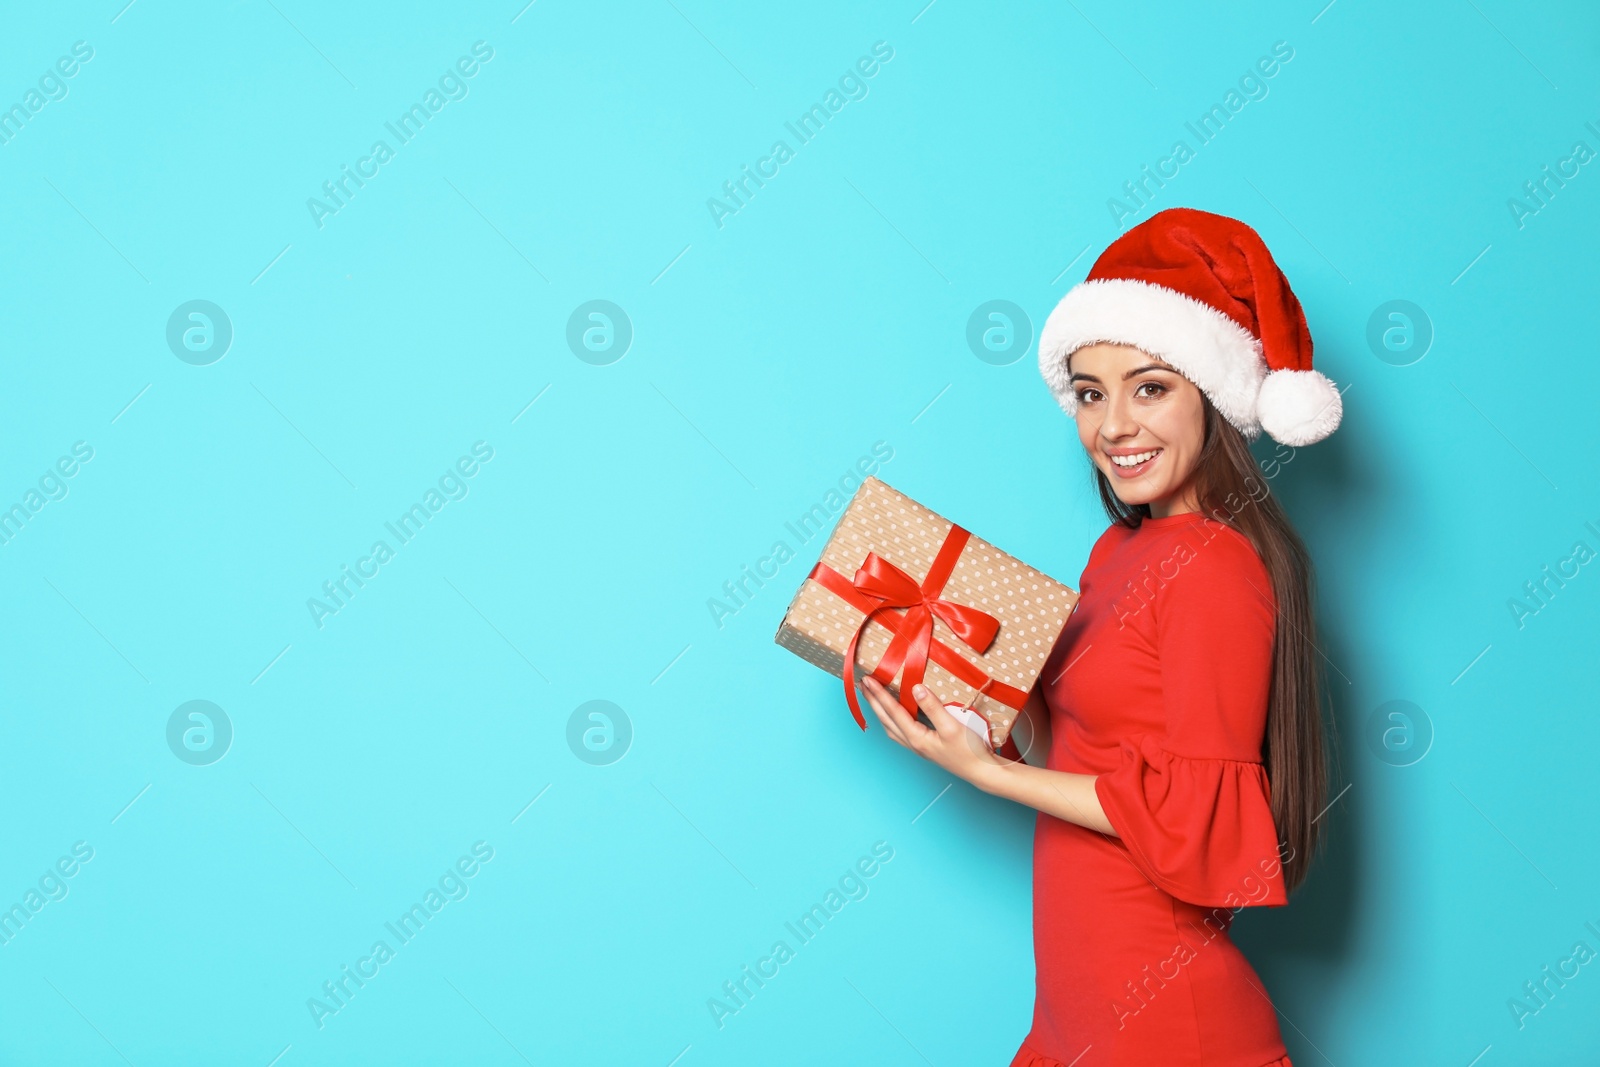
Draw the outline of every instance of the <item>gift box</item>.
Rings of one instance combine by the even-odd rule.
[[[842,678],[850,710],[863,730],[867,725],[856,694],[857,682],[870,672],[915,716],[918,710],[910,689],[920,680],[943,700],[971,707],[989,722],[993,747],[1003,745],[1079,594],[870,476],[852,497],[816,564],[793,599],[774,640],[810,663]]]

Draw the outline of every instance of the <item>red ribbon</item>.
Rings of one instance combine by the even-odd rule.
[[[808,576],[864,613],[846,649],[842,673],[848,705],[860,728],[866,730],[866,721],[860,708],[853,677],[858,643],[868,624],[875,618],[895,636],[871,675],[887,686],[904,667],[898,701],[913,716],[919,709],[911,690],[923,680],[929,658],[961,681],[1019,711],[1025,704],[1027,693],[993,679],[943,643],[933,639],[935,617],[944,622],[960,641],[981,654],[987,651],[999,630],[999,620],[984,611],[939,596],[971,534],[962,527],[953,524],[924,579],[920,584],[901,568],[870,551],[852,581],[820,561]]]

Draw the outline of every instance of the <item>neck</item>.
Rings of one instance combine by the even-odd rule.
[[[1162,518],[1199,511],[1199,502],[1195,499],[1192,489],[1186,489],[1170,496],[1149,502],[1150,518]]]

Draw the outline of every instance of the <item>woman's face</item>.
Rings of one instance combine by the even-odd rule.
[[[1129,505],[1150,504],[1152,518],[1199,509],[1187,485],[1200,453],[1204,437],[1204,401],[1198,388],[1161,359],[1127,345],[1099,343],[1076,350],[1069,359],[1070,385],[1077,397],[1076,425],[1082,445],[1123,502]]]

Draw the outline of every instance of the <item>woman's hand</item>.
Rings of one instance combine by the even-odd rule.
[[[924,726],[909,712],[870,674],[862,681],[862,689],[885,731],[895,742],[974,785],[994,768],[1010,763],[994,754],[974,732],[948,712],[941,700],[924,685],[915,685],[913,692],[916,702],[934,727]]]
[[[1096,775],[1051,770],[1005,759],[991,752],[977,735],[953,716],[927,687],[919,684],[912,690],[918,706],[934,725],[932,729],[921,724],[875,679],[868,675],[861,686],[884,729],[894,741],[988,793],[1023,804],[1063,820],[1116,837],[1118,833],[1105,814],[1095,788]]]

